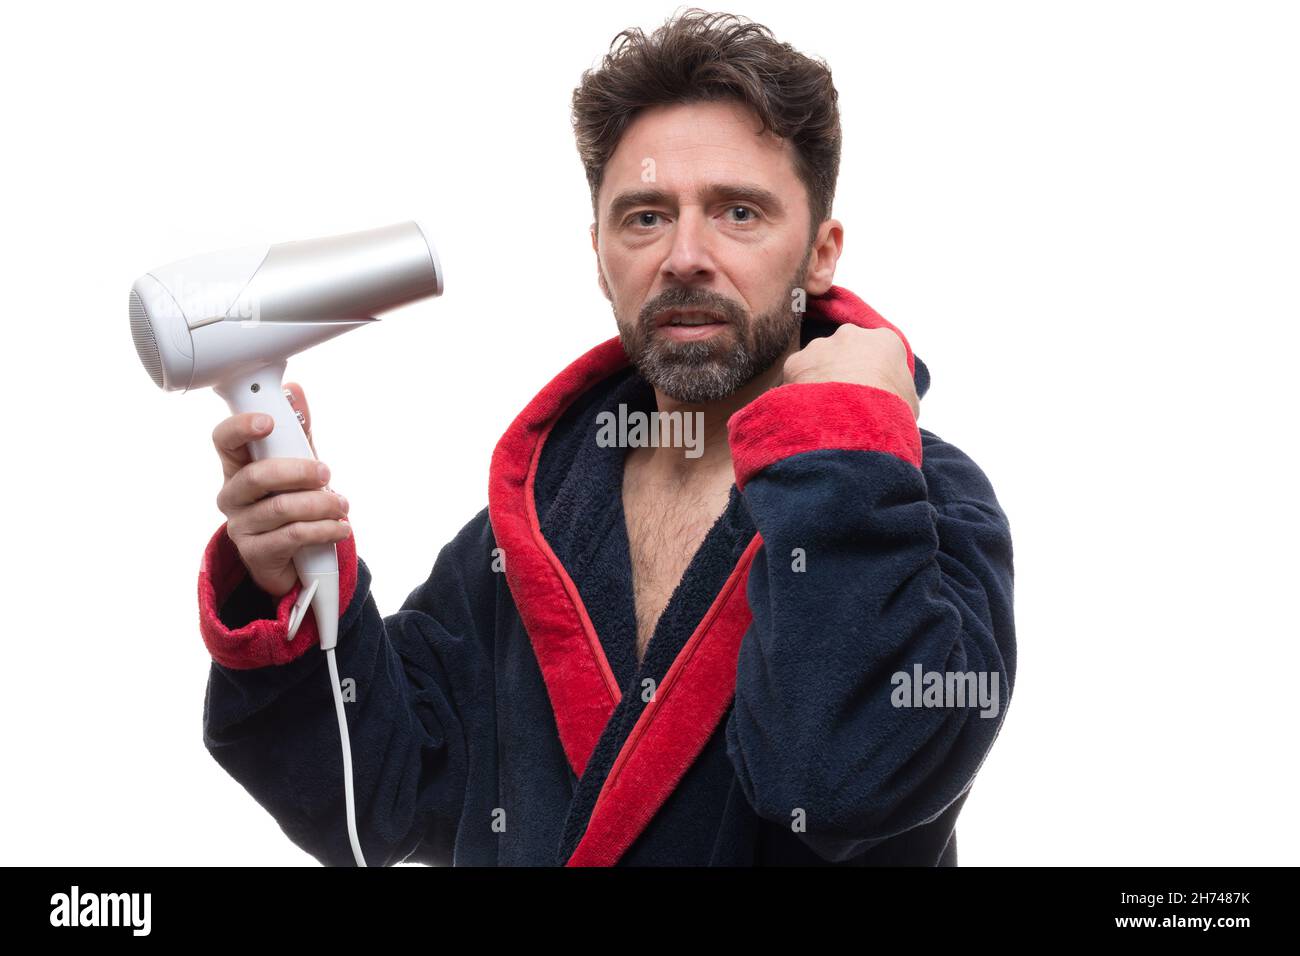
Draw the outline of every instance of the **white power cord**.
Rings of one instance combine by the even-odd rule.
[[[309,607],[316,618],[321,647],[326,654],[336,709],[342,750],[348,835],[356,864],[360,867],[367,866],[360,845],[356,826],[352,763],[349,735],[341,686],[335,654],[339,617],[339,585],[336,557],[331,556],[335,569],[331,571],[305,571],[299,568],[304,585],[291,611],[286,638],[291,641],[297,633]]]
[[[357,866],[363,867],[367,866],[360,846],[356,828],[352,765],[350,749],[350,742],[334,648],[325,649],[330,674],[339,726],[342,749],[345,789],[345,801],[349,838]]]

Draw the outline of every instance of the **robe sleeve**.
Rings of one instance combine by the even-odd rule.
[[[356,552],[354,535],[338,543],[341,612],[336,656],[350,734],[358,838],[368,866],[408,861],[450,865],[465,802],[471,747],[490,745],[494,737],[490,669],[494,577],[488,569],[492,538],[485,508],[438,556],[430,574],[395,613],[382,618],[369,591],[370,572]],[[312,611],[291,642],[286,641],[288,613],[302,585],[276,600],[252,583],[223,523],[206,547],[198,582],[201,635],[212,659],[203,710],[203,740],[212,757],[270,814],[293,842],[325,865],[354,865],[347,827],[341,741],[325,654],[320,650]]]
[[[767,392],[732,416],[727,427],[737,480],[762,539],[746,583],[753,618],[740,647],[734,705],[726,727],[727,749],[746,797],[760,817],[788,826],[824,860],[842,861],[938,816],[968,790],[1000,730],[1014,679],[1013,560],[1009,523],[984,472],[959,449],[918,427],[905,400],[883,389],[854,383],[820,382],[783,385]],[[917,706],[916,678],[933,689],[933,675],[967,697],[930,695],[940,706]]]

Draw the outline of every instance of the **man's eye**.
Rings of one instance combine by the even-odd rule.
[[[660,214],[653,211],[642,211],[631,215],[627,221],[631,225],[648,228],[653,227]],[[741,211],[744,215],[740,218],[732,221],[742,224],[755,221],[762,216],[754,209],[748,206],[738,205],[727,208],[729,212]]]

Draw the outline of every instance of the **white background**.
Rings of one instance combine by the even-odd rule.
[[[5,352],[3,791],[3,862],[35,864],[315,864],[203,749],[200,720],[208,659],[197,629],[196,578],[202,547],[223,518],[214,503],[222,478],[209,433],[229,411],[212,392],[160,393],[139,366],[128,331],[127,289],[143,271],[194,253],[419,220],[442,256],[447,292],[291,361],[314,409],[316,446],[346,496],[380,610],[389,614],[428,573],[439,548],[484,505],[491,448],[515,414],[563,365],[616,331],[595,279],[588,194],[569,125],[569,94],[621,28],[658,26],[674,7],[643,2],[442,5],[365,2],[65,5],[9,11],[3,40]],[[920,423],[968,452],[988,473],[1011,520],[1015,544],[1019,677],[1006,722],[958,823],[961,864],[1281,864],[1294,862],[1296,645],[1292,366],[1297,354],[1297,32],[1292,6],[1266,3],[858,3],[749,2],[731,7],[831,65],[840,95],[845,142],[835,212],[847,235],[836,278],[901,328],[934,374]]]

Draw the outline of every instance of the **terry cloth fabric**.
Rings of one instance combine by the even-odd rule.
[[[603,447],[594,439],[601,410],[655,410],[654,394],[613,337],[584,354],[541,390],[502,436],[491,461],[487,504],[438,554],[426,579],[394,614],[380,616],[354,535],[340,543],[339,672],[356,683],[348,705],[359,839],[369,865],[417,862],[445,865],[956,865],[955,821],[1005,716],[1015,673],[1012,547],[1008,522],[985,475],[965,453],[917,424],[901,397],[871,386],[833,382],[785,384],[764,393],[728,419],[735,479],[726,508],[704,539],[664,610],[641,662],[637,662],[631,563],[621,495],[624,448]],[[205,746],[272,816],[292,841],[326,865],[351,865],[336,714],[312,615],[286,642],[288,614],[299,588],[275,601],[252,583],[222,523],[207,545],[198,579],[201,634],[212,660],[203,713]],[[920,672],[997,674],[1001,708],[989,718],[979,706],[898,707],[894,674]],[[845,322],[900,332],[848,290],[836,286],[810,301],[801,332],[804,344]],[[929,372],[906,348],[919,396],[928,391]]]

